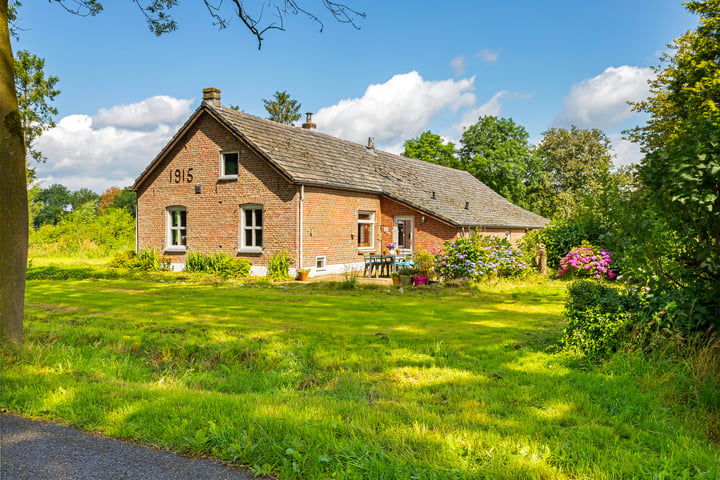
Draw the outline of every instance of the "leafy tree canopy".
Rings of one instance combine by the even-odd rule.
[[[517,124],[511,119],[492,116],[484,116],[479,118],[478,122],[465,130],[460,141],[459,158],[461,168],[467,170],[484,183],[510,201],[525,208],[531,208],[533,193],[541,187],[540,163],[529,142],[529,135],[523,126]]]
[[[35,197],[35,201],[41,205],[34,218],[33,225],[36,228],[46,224],[56,225],[63,216],[70,210],[71,204],[71,193],[65,186],[58,184],[54,184],[46,189],[41,189]]]
[[[268,119],[281,123],[292,125],[295,122],[300,119],[301,115],[299,112],[301,107],[297,100],[291,99],[290,95],[285,91],[279,92],[276,91],[272,100],[262,99],[265,108],[268,113]]]
[[[408,140],[404,143],[404,150],[402,155],[409,158],[413,158],[449,167],[456,168],[460,166],[459,162],[455,155],[455,146],[452,142],[444,143],[441,137],[428,131],[424,131],[419,137]]]
[[[54,88],[59,79],[54,76],[45,77],[44,68],[45,60],[25,50],[21,50],[16,53],[14,60],[14,80],[20,116],[28,158],[38,163],[45,160],[44,156],[35,147],[35,140],[46,130],[55,126],[52,116],[58,114],[58,110],[49,103],[61,92]],[[28,165],[30,178],[35,175]]]
[[[667,65],[655,67],[656,78],[650,82],[650,95],[646,100],[633,103],[633,110],[649,114],[650,118],[646,124],[626,132],[628,139],[641,145],[646,153],[673,143],[686,128],[685,124],[695,118],[712,118],[720,114],[720,4],[717,0],[685,1],[686,8],[691,12],[700,16],[700,24],[695,30],[687,32],[668,46],[672,51],[660,58]]]

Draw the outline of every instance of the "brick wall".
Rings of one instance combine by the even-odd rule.
[[[383,245],[394,241],[394,217],[399,216],[406,216],[413,217],[414,223],[414,230],[413,235],[415,252],[419,249],[426,250],[432,252],[442,249],[445,241],[453,240],[461,235],[460,229],[391,199],[384,197],[381,202],[382,214],[381,227],[382,241]]]
[[[208,253],[222,252],[236,254],[240,245],[240,205],[247,203],[262,204],[264,209],[263,253],[237,253],[249,259],[253,265],[266,266],[273,253],[286,248],[292,256],[297,257],[298,188],[287,181],[266,162],[245,146],[225,128],[205,113],[185,134],[138,190],[138,245],[140,249],[157,248],[163,253],[167,246],[167,206],[185,206],[187,213],[187,250]],[[240,151],[239,174],[237,180],[220,180],[221,151]],[[176,263],[185,263],[185,253],[166,253]],[[195,194],[195,185],[201,185],[201,194]]]
[[[327,265],[334,265],[361,262],[363,253],[379,251],[377,247],[381,240],[378,234],[377,224],[381,214],[380,199],[378,195],[353,192],[306,187],[305,190],[303,227],[303,267],[315,267],[316,256],[326,256]],[[358,248],[358,211],[373,212],[375,219],[375,248],[363,250]]]

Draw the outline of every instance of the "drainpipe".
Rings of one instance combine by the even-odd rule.
[[[138,218],[138,201],[136,197],[136,202],[135,223],[135,251],[138,252],[139,250],[139,233],[138,229],[139,225]]]
[[[303,248],[304,238],[303,234],[304,230],[304,217],[303,213],[304,207],[304,185],[300,185],[299,217],[299,264],[298,268],[303,268]]]

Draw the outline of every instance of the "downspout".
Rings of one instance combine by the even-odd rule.
[[[138,217],[138,204],[137,195],[136,198],[136,202],[135,223],[135,251],[139,253],[139,234],[138,230],[139,226]]]
[[[304,230],[304,217],[303,213],[304,207],[304,186],[302,183],[300,186],[299,217],[299,264],[298,268],[303,268],[303,248],[304,238],[303,234]]]

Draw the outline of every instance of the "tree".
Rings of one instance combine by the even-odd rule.
[[[455,147],[452,142],[444,143],[439,135],[434,134],[429,131],[425,131],[417,138],[407,140],[404,145],[404,150],[402,155],[409,158],[413,158],[453,168],[458,168],[459,162],[455,156]]]
[[[462,135],[459,153],[460,166],[471,173],[477,178],[508,200],[525,208],[532,208],[534,193],[543,186],[539,160],[528,141],[529,136],[524,127],[515,123],[512,119],[500,118],[493,116],[484,116],[479,118],[478,122],[465,130]]]
[[[114,208],[124,209],[131,214],[134,219],[136,217],[137,195],[130,187],[125,187],[120,194],[115,197],[113,204]]]
[[[720,110],[720,29],[720,3],[715,0],[685,1],[686,8],[691,12],[700,15],[700,24],[695,30],[687,32],[668,46],[674,53],[663,54],[660,60],[668,64],[655,67],[656,78],[650,81],[650,95],[646,100],[632,103],[633,110],[649,114],[649,119],[645,125],[625,132],[629,140],[640,144],[644,152],[648,153],[671,144],[681,135],[687,122],[699,118],[713,118]]]
[[[64,186],[60,184],[54,184],[46,189],[40,189],[35,198],[35,202],[39,203],[41,206],[34,217],[34,228],[38,228],[47,224],[56,225],[66,213],[70,211],[72,200],[72,196],[69,190]]]
[[[122,191],[119,187],[115,186],[111,186],[103,192],[103,193],[100,197],[98,205],[98,210],[102,211],[110,207],[114,204],[116,197],[120,195]]]
[[[45,78],[44,67],[45,60],[25,50],[19,50],[16,55],[14,61],[14,77],[20,115],[28,158],[36,162],[44,161],[44,157],[41,152],[36,149],[34,143],[44,130],[55,126],[52,116],[58,113],[57,109],[49,104],[61,91],[54,89],[59,78],[52,76]],[[29,175],[32,179],[34,173],[28,163]]]
[[[301,107],[297,100],[291,99],[289,94],[285,91],[281,92],[276,91],[274,95],[274,100],[263,99],[264,106],[268,113],[268,119],[281,123],[292,125],[296,121],[300,119],[301,115],[299,111]]]
[[[14,82],[13,59],[10,35],[16,16],[17,0],[0,0],[0,156],[4,176],[3,193],[0,198],[0,244],[4,247],[0,253],[0,341],[22,342],[22,326],[28,242],[28,208],[26,158],[22,125]],[[241,0],[230,0],[229,7],[258,42],[258,48],[262,47],[263,35],[269,30],[284,30],[283,18],[287,15],[304,15],[323,26],[319,18],[301,7],[297,0],[270,0],[259,5],[260,14],[254,15],[247,10]],[[177,25],[170,13],[171,9],[178,4],[178,0],[133,0],[146,18],[150,30],[158,36],[176,29]],[[103,9],[101,0],[50,0],[73,14],[90,16],[99,14]],[[323,5],[338,22],[350,24],[357,28],[355,20],[365,15],[343,4],[328,0],[323,0]],[[222,2],[216,3],[211,0],[202,0],[214,22],[220,28],[227,28],[227,18],[221,14]],[[262,13],[265,8],[270,8],[276,21],[268,24],[263,24]]]
[[[70,194],[70,203],[72,211],[74,211],[78,209],[82,206],[88,203],[91,203],[97,206],[97,204],[100,198],[96,193],[86,188],[82,188],[76,191],[75,191]]]
[[[597,129],[582,129],[573,125],[569,130],[564,128],[551,128],[543,133],[544,136],[538,145],[536,151],[541,160],[541,169],[544,177],[546,190],[542,197],[537,199],[538,211],[549,217],[570,218],[578,207],[584,195],[593,195],[600,190],[601,181],[609,174],[612,163],[612,156],[610,152],[610,141],[604,133]]]

